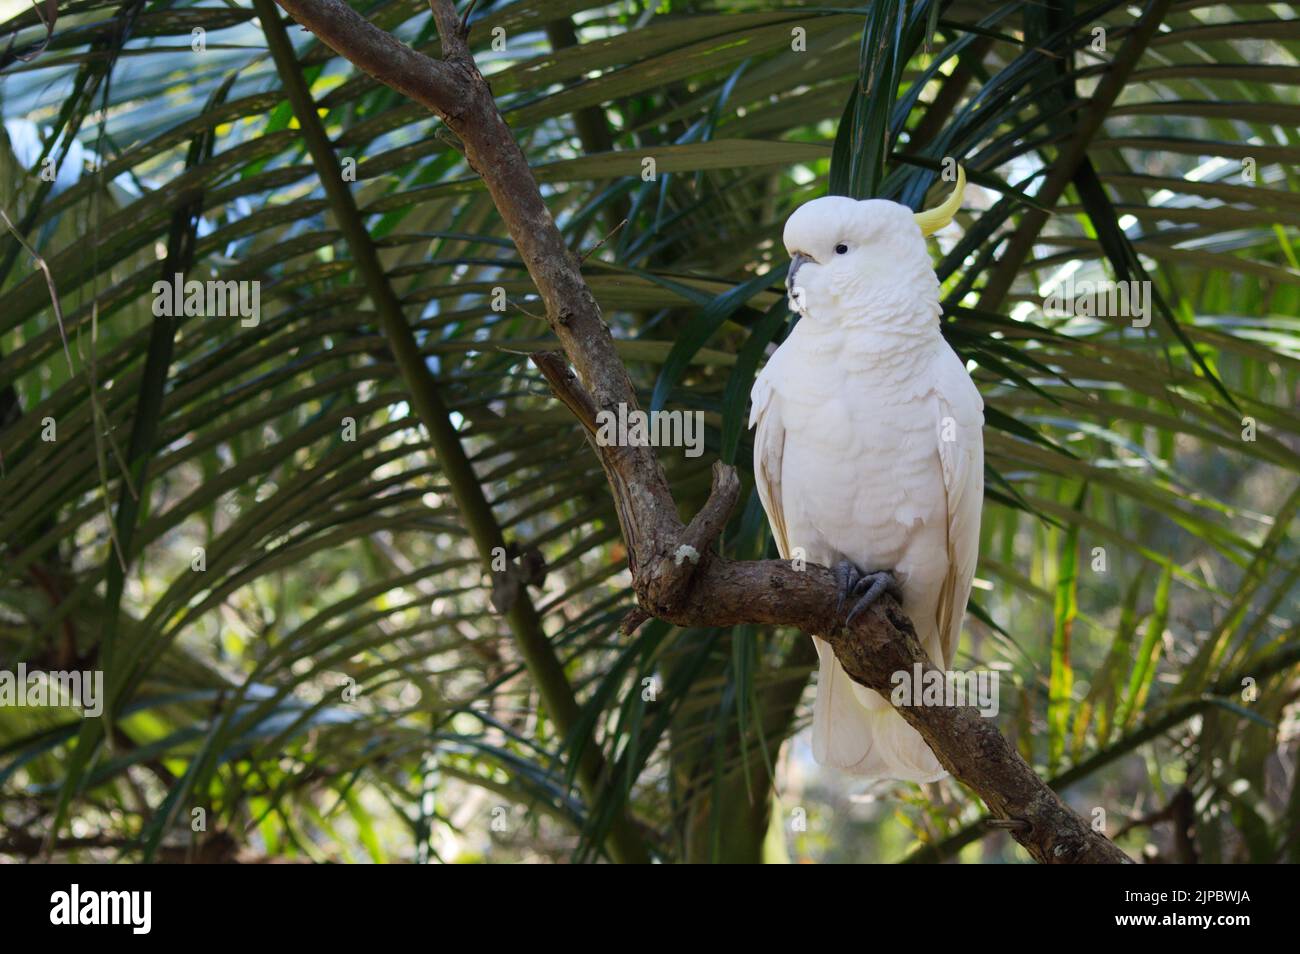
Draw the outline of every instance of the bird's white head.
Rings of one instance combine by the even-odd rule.
[[[792,309],[819,324],[855,325],[879,322],[916,323],[937,327],[939,287],[924,237],[949,223],[959,206],[966,179],[959,166],[957,188],[942,206],[920,213],[887,199],[858,200],[837,196],[818,198],[798,208],[786,223],[783,239],[792,260],[786,282]]]

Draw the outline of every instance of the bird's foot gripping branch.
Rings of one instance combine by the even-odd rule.
[[[575,258],[555,225],[521,149],[513,138],[469,52],[466,28],[450,0],[431,0],[444,58],[432,60],[369,23],[341,0],[276,0],[292,17],[365,72],[433,111],[461,141],[467,161],[481,175],[545,305],[547,320],[565,353],[533,356],[554,391],[591,435],[599,409],[639,407],[634,390]],[[798,568],[786,561],[735,562],[718,557],[712,549],[735,503],[740,485],[732,468],[715,464],[713,487],[707,503],[690,523],[683,526],[663,471],[649,446],[596,446],[615,500],[641,611],[681,626],[730,626],[743,623],[789,626],[826,636],[849,677],[889,698],[894,672],[935,671],[895,599],[885,595],[846,627],[837,610],[838,586],[832,570],[814,564]],[[1034,773],[992,723],[969,706],[911,706],[898,709],[927,742],[946,769],[976,792],[1034,858],[1045,863],[1126,862],[1128,857],[1079,817]]]

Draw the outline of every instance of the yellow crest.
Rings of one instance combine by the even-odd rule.
[[[913,214],[924,236],[930,236],[950,223],[961,205],[966,182],[963,168],[958,164],[955,189],[946,201],[934,208]]]

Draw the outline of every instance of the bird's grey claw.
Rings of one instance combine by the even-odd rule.
[[[858,582],[861,578],[861,574],[855,565],[848,561],[840,561],[833,568],[837,583],[837,587],[839,596],[836,609],[837,618],[842,612],[847,598],[853,591]]]
[[[870,607],[884,593],[888,593],[901,602],[902,594],[897,578],[892,571],[882,570],[863,573],[855,582],[852,592],[854,596],[860,596],[846,618],[845,625],[850,626],[857,615]]]

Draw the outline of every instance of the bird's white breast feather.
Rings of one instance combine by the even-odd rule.
[[[905,605],[930,656],[942,666],[952,662],[977,560],[980,513],[983,493],[982,400],[959,358],[939,335],[911,350],[892,350],[885,361],[872,362],[863,347],[827,347],[828,331],[795,331],[759,375],[752,392],[751,425],[757,424],[754,461],[758,491],[783,557],[800,548],[806,560],[829,565],[846,558],[864,570],[893,569],[902,579]],[[854,771],[920,780],[942,775],[932,755],[877,695],[849,680],[822,640],[817,643],[823,660],[813,743],[820,759]],[[843,729],[862,720],[885,723],[872,731],[882,745],[872,748],[872,734]]]

